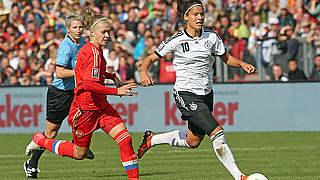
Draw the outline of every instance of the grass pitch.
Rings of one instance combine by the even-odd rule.
[[[271,180],[307,180],[320,179],[320,132],[242,132],[240,133],[228,132],[226,134],[228,144],[232,151],[238,166],[244,173],[248,174],[258,172],[265,174]],[[153,148],[139,161],[140,175],[142,180],[232,180],[233,179],[224,167],[218,160],[212,150],[212,144],[207,137],[197,149],[188,149],[173,147],[167,145],[163,145]],[[121,163],[117,144],[108,136],[102,133],[95,133],[92,141],[91,148],[96,156],[94,160],[86,160],[78,161],[65,157],[60,157],[50,152],[45,152],[40,160],[39,167],[41,171],[38,175],[38,179],[47,180],[110,180],[125,180],[126,176]],[[22,180],[26,179],[22,164],[29,158],[24,155],[26,146],[31,139],[31,134],[2,134],[0,137],[0,180]],[[138,147],[142,139],[142,133],[131,133],[135,149]],[[59,134],[57,139],[71,139],[71,134]]]

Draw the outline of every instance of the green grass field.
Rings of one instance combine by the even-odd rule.
[[[226,132],[227,140],[239,167],[244,173],[248,173],[260,172],[264,174],[271,180],[311,180],[320,179],[320,132],[260,132],[240,133]],[[207,137],[199,148],[191,150],[182,148],[171,147],[166,145],[159,146],[152,149],[139,161],[140,175],[142,180],[152,180],[156,179],[163,180],[177,179],[182,180],[231,180],[233,179],[224,167],[218,160],[212,150],[212,144]],[[55,180],[60,179],[73,180],[77,180],[81,179],[86,180],[111,180],[126,179],[125,173],[121,164],[117,145],[111,138],[102,133],[95,133],[91,147],[96,156],[95,160],[87,160],[77,161],[66,157],[62,158],[50,152],[45,152],[39,164],[41,171],[38,175],[38,179]],[[32,134],[6,134],[0,136],[0,180],[15,180],[26,179],[22,164],[29,158],[24,155],[25,147],[30,140]],[[138,146],[142,138],[142,133],[131,133],[134,143],[135,150]],[[71,134],[61,134],[56,138],[61,139],[71,139]]]

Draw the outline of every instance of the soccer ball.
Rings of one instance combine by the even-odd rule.
[[[255,174],[250,174],[252,175],[248,176],[247,180],[268,180],[263,174],[257,173],[253,173]]]

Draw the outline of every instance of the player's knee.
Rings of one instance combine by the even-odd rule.
[[[194,149],[198,147],[199,147],[199,146],[201,143],[201,141],[197,141],[193,140],[194,141],[186,141],[186,142],[190,148]]]
[[[87,153],[83,152],[79,152],[74,154],[74,159],[79,160],[85,159],[87,155]]]

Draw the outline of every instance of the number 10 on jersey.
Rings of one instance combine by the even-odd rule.
[[[181,44],[183,52],[184,53],[189,51],[190,50],[188,42],[183,43]]]

